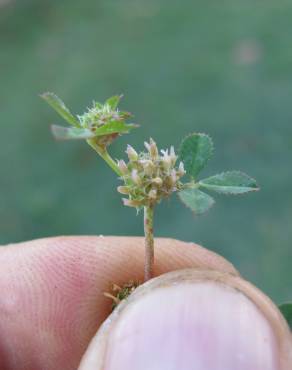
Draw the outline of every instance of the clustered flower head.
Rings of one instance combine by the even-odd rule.
[[[156,144],[151,138],[149,142],[144,142],[147,152],[141,152],[139,155],[132,146],[128,145],[126,152],[129,160],[127,164],[122,160],[118,161],[118,166],[122,174],[124,185],[118,187],[118,191],[122,194],[128,195],[128,198],[123,198],[124,205],[139,208],[145,206],[152,206],[160,202],[160,200],[169,196],[174,192],[180,190],[182,185],[180,181],[181,177],[186,173],[182,162],[176,167],[177,158],[173,146],[168,150],[162,150],[160,155]]]
[[[107,102],[103,104],[97,102],[93,102],[93,106],[87,110],[84,114],[78,117],[81,127],[89,129],[92,131],[106,124],[113,122],[122,122],[132,116],[129,112],[125,112],[119,111],[116,107],[111,105]]]
[[[104,104],[97,102],[93,102],[93,107],[88,108],[86,112],[78,117],[78,125],[81,129],[90,131],[91,141],[92,142],[100,147],[105,148],[113,142],[118,136],[129,132],[133,128],[138,125],[125,123],[127,119],[132,116],[129,112],[120,111],[117,107],[122,96],[113,96],[107,100]]]

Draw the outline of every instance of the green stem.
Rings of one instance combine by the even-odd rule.
[[[154,254],[154,245],[153,228],[153,224],[154,206],[145,206],[144,209],[144,223],[145,245],[145,256],[144,277],[144,281],[146,281],[152,278],[153,276]]]
[[[122,174],[117,164],[112,158],[107,151],[107,149],[102,147],[98,145],[92,140],[87,140],[87,143],[99,154],[114,172],[120,177],[122,176]]]

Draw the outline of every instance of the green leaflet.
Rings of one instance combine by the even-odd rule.
[[[61,117],[65,119],[68,123],[76,127],[80,127],[80,124],[77,118],[73,116],[73,115],[65,105],[61,99],[56,95],[53,93],[47,92],[40,95],[54,110],[58,112]]]
[[[51,125],[52,132],[55,138],[59,140],[73,140],[90,139],[96,137],[114,134],[115,133],[127,133],[133,128],[137,127],[137,125],[131,124],[125,124],[124,122],[120,122],[111,122],[102,126],[98,128],[94,131],[84,128],[70,127],[64,127],[56,125]]]
[[[284,303],[278,307],[283,315],[287,321],[290,328],[292,331],[292,303]]]
[[[94,132],[94,136],[100,136],[107,135],[115,133],[127,133],[132,129],[138,127],[138,125],[134,124],[126,124],[125,122],[119,121],[113,121],[97,128]]]
[[[89,139],[95,137],[95,134],[91,131],[87,129],[74,127],[64,127],[56,125],[52,125],[51,128],[54,137],[59,140],[74,140]]]
[[[255,191],[259,190],[258,186],[255,180],[244,173],[237,171],[227,171],[229,172],[224,172],[202,180],[199,183],[200,186],[206,188],[206,189],[215,191],[219,193],[226,194],[241,194],[246,193],[251,191]]]
[[[179,150],[179,158],[178,160],[183,162],[186,173],[190,176],[195,178],[199,173],[203,169],[210,158],[213,152],[213,144],[211,139],[208,135],[200,133],[193,133],[185,138],[182,143]]]
[[[205,212],[210,208],[212,207],[214,203],[214,199],[207,194],[195,188],[191,188],[189,189],[185,189],[178,193],[179,197],[184,204],[188,207],[196,214],[201,214]]]
[[[117,107],[122,97],[122,95],[115,95],[117,96],[113,96],[106,100],[106,104],[107,104],[112,108],[110,109],[115,110]]]

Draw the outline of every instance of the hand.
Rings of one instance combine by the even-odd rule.
[[[157,293],[159,288],[151,283],[144,294],[134,293],[129,302],[116,311],[114,328],[110,327],[106,333],[106,342],[97,335],[92,341],[87,351],[88,344],[109,313],[110,302],[103,294],[113,282],[120,285],[132,279],[143,280],[143,238],[95,237],[58,237],[27,242],[0,248],[0,370],[70,370],[77,369],[82,356],[86,351],[80,370],[101,369],[94,364],[102,358],[104,370],[165,370],[187,370],[191,369],[210,370],[286,370],[290,369],[288,361],[291,357],[291,338],[285,323],[272,304],[266,300],[265,304],[270,316],[268,321],[263,313],[242,292],[202,278],[200,283],[193,281],[188,287],[176,284]],[[236,280],[234,267],[219,256],[194,244],[165,239],[156,239],[156,276],[169,271],[192,267],[207,268],[229,273],[224,275]],[[262,294],[258,291],[258,299],[262,300]],[[182,277],[177,277],[179,283]]]

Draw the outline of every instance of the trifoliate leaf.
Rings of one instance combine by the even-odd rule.
[[[237,171],[228,171],[205,179],[200,181],[199,185],[209,190],[212,190],[224,194],[242,194],[248,192],[255,191],[259,190],[258,186],[255,180],[244,173]]]
[[[180,147],[179,154],[179,161],[183,162],[186,173],[190,176],[195,178],[198,174],[204,167],[210,158],[212,154],[213,150],[213,144],[211,139],[208,135],[200,133],[195,133],[186,137],[183,141]]]
[[[59,140],[73,140],[88,139],[93,138],[96,136],[93,132],[88,129],[79,128],[75,127],[65,127],[54,125],[51,126],[51,127],[54,137]]]
[[[41,96],[54,110],[58,112],[61,117],[65,119],[68,123],[76,127],[80,127],[80,124],[77,118],[73,116],[73,115],[58,96],[53,93],[48,92],[41,95]]]
[[[179,192],[179,197],[184,204],[188,207],[196,214],[201,214],[205,212],[210,208],[212,207],[214,203],[214,199],[207,194],[195,188],[189,188],[191,189],[186,189]]]
[[[122,97],[122,95],[116,95],[118,96],[113,96],[106,100],[106,104],[108,104],[110,106],[112,110],[115,110],[117,107]]]
[[[98,136],[109,135],[115,133],[120,133],[118,134],[127,133],[132,129],[136,127],[138,127],[138,125],[132,124],[126,124],[125,122],[119,121],[113,121],[97,128],[94,132],[94,136]]]
[[[287,321],[290,328],[292,331],[292,303],[284,303],[278,307],[283,315]]]

